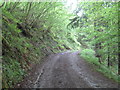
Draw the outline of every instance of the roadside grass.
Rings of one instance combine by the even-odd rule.
[[[104,61],[101,65],[98,61],[98,59],[99,58],[95,57],[95,52],[91,49],[85,49],[81,51],[80,56],[89,63],[95,66],[97,71],[101,72],[102,73],[107,77],[114,80],[115,81],[119,83],[120,83],[120,76],[117,74],[118,72],[117,64],[116,67],[112,67],[108,68],[104,63]]]

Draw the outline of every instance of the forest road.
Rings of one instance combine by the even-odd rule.
[[[118,84],[112,80],[110,79],[109,79],[102,74],[96,71],[93,66],[89,64],[78,56],[79,51],[75,52],[66,51],[68,52],[60,53],[48,56],[47,60],[44,61],[42,65],[37,65],[35,69],[34,68],[31,74],[27,77],[25,79],[21,84],[17,84],[22,88],[118,88]]]

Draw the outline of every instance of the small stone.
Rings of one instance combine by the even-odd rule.
[[[20,86],[20,84],[17,84],[17,86]]]

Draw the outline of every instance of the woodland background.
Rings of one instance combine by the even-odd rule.
[[[37,64],[42,62],[43,58],[51,54],[56,53],[63,51],[70,50],[82,50],[80,56],[95,66],[96,69],[102,73],[110,78],[114,79],[115,81],[120,82],[119,76],[120,74],[120,62],[118,46],[120,46],[120,42],[118,41],[119,35],[118,30],[120,25],[118,25],[119,19],[119,15],[118,13],[120,9],[119,6],[120,2],[79,2],[77,9],[73,13],[69,13],[62,2],[8,2],[4,2],[0,4],[0,8],[2,11],[2,15],[0,15],[0,18],[2,18],[2,29],[2,36],[0,36],[3,39],[0,39],[2,43],[2,55],[0,58],[2,58],[2,84],[3,88],[7,88],[12,87],[23,79],[23,77],[27,75],[27,71],[31,69],[33,65]],[[85,12],[80,16],[77,14],[82,10]]]

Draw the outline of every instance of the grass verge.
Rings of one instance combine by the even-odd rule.
[[[107,77],[114,80],[115,81],[119,83],[120,83],[120,76],[115,72],[119,71],[115,68],[113,67],[108,68],[104,63],[102,64],[101,65],[98,61],[98,59],[99,58],[95,57],[95,52],[91,49],[85,49],[81,51],[80,56],[89,63],[95,66],[97,71],[98,71],[102,73]],[[117,66],[117,65],[116,64],[116,66]]]

